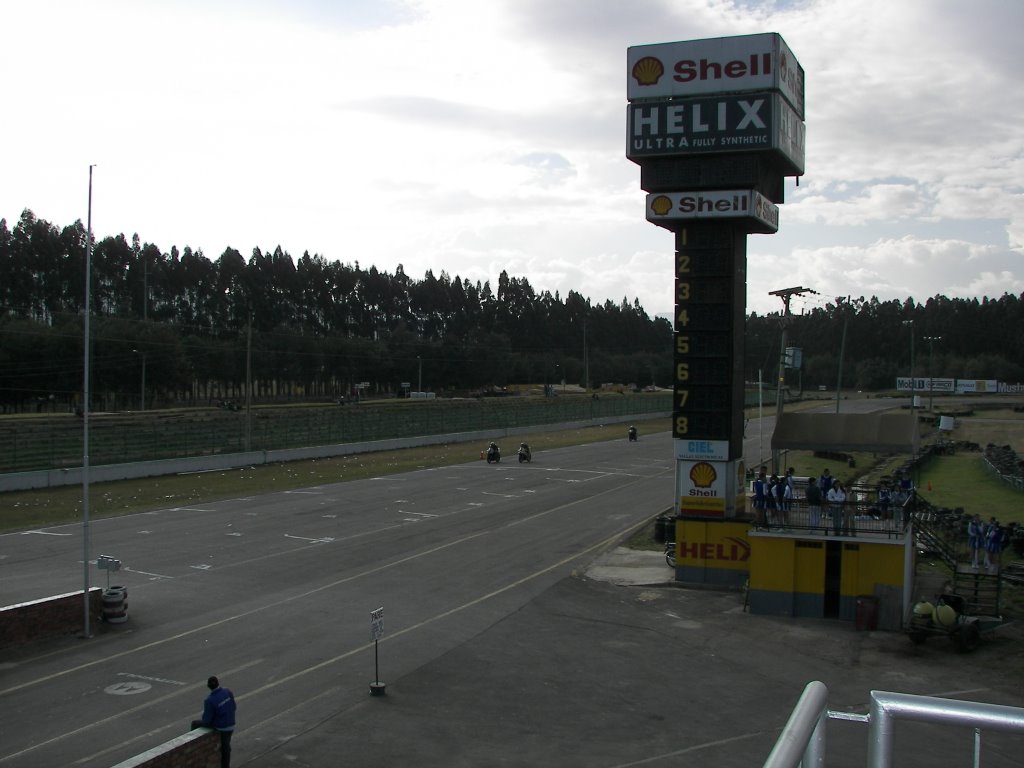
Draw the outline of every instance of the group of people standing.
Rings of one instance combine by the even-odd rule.
[[[848,499],[846,489],[840,480],[832,476],[829,469],[825,468],[820,477],[808,477],[803,496],[807,512],[807,527],[813,532],[829,532],[829,516],[834,536],[856,536],[856,521],[857,505]],[[790,524],[790,516],[796,497],[794,469],[790,467],[782,478],[775,474],[768,476],[766,467],[762,466],[753,484],[753,505],[759,526],[767,530],[787,530]],[[902,506],[899,497],[883,487],[879,492],[879,504],[883,519],[892,520],[894,512],[890,510],[890,505],[901,514]]]
[[[774,527],[784,529],[789,525],[789,514],[794,499],[793,468],[789,469],[782,479],[776,474],[767,477],[767,468],[762,466],[758,475],[753,484],[754,496],[753,505],[758,518],[758,524],[767,529]]]
[[[994,572],[998,570],[1000,554],[1006,543],[1007,535],[1003,528],[999,525],[995,517],[991,517],[987,523],[982,521],[978,514],[974,514],[967,526],[968,546],[971,552],[972,560],[972,567],[976,572],[979,568],[979,555],[984,552],[984,566],[987,571]]]

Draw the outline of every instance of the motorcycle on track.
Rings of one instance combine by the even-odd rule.
[[[638,438],[637,434],[637,430],[635,426],[630,426],[628,430],[628,442],[636,442]]]
[[[500,450],[495,442],[491,442],[486,451],[486,460],[488,464],[500,462]]]
[[[525,462],[528,463],[532,461],[532,453],[530,447],[525,441],[519,444],[518,453],[518,461],[521,463]]]

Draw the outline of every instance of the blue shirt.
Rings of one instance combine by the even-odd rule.
[[[204,707],[202,721],[218,731],[230,731],[234,729],[235,723],[236,704],[232,692],[224,687],[218,687],[211,692],[204,702]]]

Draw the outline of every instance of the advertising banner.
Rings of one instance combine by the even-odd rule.
[[[717,461],[683,461],[677,461],[677,471],[679,498],[679,514],[683,516],[695,517],[726,518],[728,495],[729,463]]]
[[[804,95],[804,71],[781,36],[775,32],[758,34],[628,47],[627,53],[627,96],[628,100],[687,97],[705,94],[765,90],[778,91],[794,109],[799,120],[805,120]]]
[[[786,175],[800,175],[804,172],[805,152],[805,126],[790,106],[777,94],[764,92],[740,95],[730,94],[701,98],[637,102],[627,105],[627,157],[635,162],[651,157],[758,151],[770,151],[780,156]]]
[[[716,461],[726,461],[729,457],[729,441],[674,439],[674,454],[676,459],[701,461],[705,460]]]
[[[758,224],[756,231],[763,233],[773,233],[778,230],[779,218],[779,207],[754,190],[720,190],[718,191],[659,193],[648,193],[646,203],[646,217],[648,221],[669,228],[673,222],[690,219],[710,219],[743,218],[755,220]]]
[[[917,394],[925,394],[929,392],[947,394],[957,391],[956,378],[945,378],[911,377],[897,377],[897,391],[906,392],[913,392]]]
[[[956,379],[956,392],[965,394],[970,393],[994,393],[998,392],[998,385],[996,380],[980,380]]]

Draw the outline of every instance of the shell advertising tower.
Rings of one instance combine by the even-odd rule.
[[[741,538],[746,529],[743,452],[744,402],[744,323],[746,311],[746,235],[777,232],[785,178],[804,174],[804,72],[780,34],[763,34],[634,46],[627,50],[627,158],[641,167],[641,187],[646,193],[646,220],[672,232],[675,240],[672,436],[676,463],[675,502],[681,571],[685,577],[688,554],[701,561],[699,581],[741,584],[746,577],[749,548]]]

